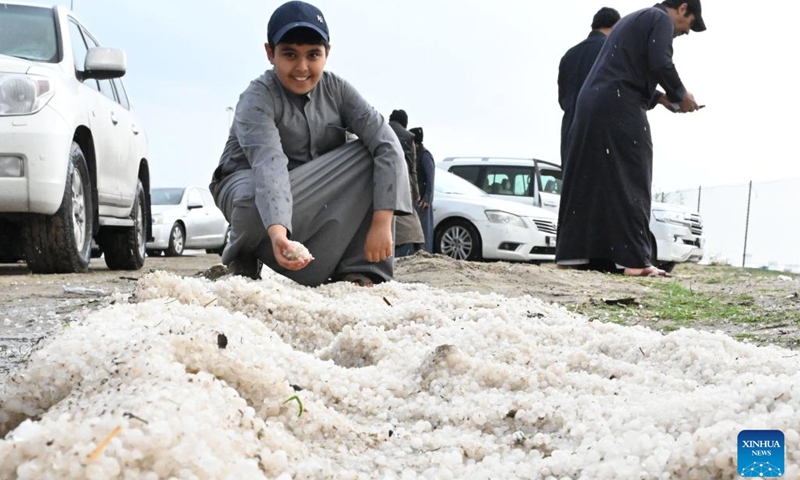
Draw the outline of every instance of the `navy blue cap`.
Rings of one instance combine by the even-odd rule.
[[[321,12],[317,7],[302,1],[290,1],[277,8],[273,13],[268,24],[268,40],[272,45],[277,45],[289,30],[299,27],[311,28],[320,34],[327,43],[329,40],[329,33],[327,24]]]
[[[702,32],[706,30],[706,26],[703,18],[702,17],[702,8],[700,0],[686,0],[685,4],[686,3],[693,9],[695,16],[695,20],[691,28],[692,31],[697,32]]]

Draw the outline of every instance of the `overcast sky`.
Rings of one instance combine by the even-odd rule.
[[[593,14],[602,6],[615,7],[623,16],[655,2],[623,0],[606,1],[414,0],[395,2],[360,0],[317,0],[330,26],[332,49],[327,68],[349,80],[374,107],[386,117],[395,107],[407,110],[411,126],[424,126],[427,145],[437,160],[449,156],[498,155],[532,157],[558,161],[561,112],[557,100],[557,68],[564,51],[588,35]],[[738,0],[705,0],[703,12],[709,31],[676,39],[674,60],[688,90],[707,108],[694,114],[677,115],[660,107],[650,113],[655,146],[654,191],[800,177],[800,162],[794,146],[799,102],[793,81],[796,68],[789,56],[800,7],[795,3],[764,0],[755,4]],[[263,49],[268,18],[280,1],[73,0],[77,15],[104,45],[123,48],[128,52],[129,72],[125,79],[137,116],[148,132],[154,186],[206,185],[223,149],[229,122],[228,106],[233,106],[248,82],[270,67]]]

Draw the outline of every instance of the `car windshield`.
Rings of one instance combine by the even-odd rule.
[[[472,196],[489,196],[485,192],[458,176],[442,169],[437,169],[435,173],[434,186],[434,191],[437,193],[452,194]]]
[[[58,47],[54,9],[41,7],[0,4],[0,54],[29,60],[53,63],[58,62]]]
[[[151,205],[176,205],[180,204],[185,188],[156,188],[151,190]]]

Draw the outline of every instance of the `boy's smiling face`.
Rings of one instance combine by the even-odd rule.
[[[327,61],[328,49],[323,45],[299,45],[283,43],[278,43],[273,51],[269,44],[265,45],[269,61],[275,67],[275,71],[284,87],[296,94],[303,95],[308,93],[317,85],[321,78]]]

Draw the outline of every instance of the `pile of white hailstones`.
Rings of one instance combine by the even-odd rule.
[[[19,372],[1,380],[0,393],[0,478],[39,479],[256,479],[260,478],[413,479],[727,479],[736,477],[737,434],[744,429],[781,429],[786,436],[786,471],[800,473],[800,358],[792,351],[741,344],[723,335],[684,330],[664,335],[646,329],[594,322],[529,297],[511,299],[498,295],[456,294],[420,285],[392,283],[365,288],[343,283],[310,289],[274,275],[257,282],[236,278],[213,282],[156,272],[140,280],[134,300],[120,296],[114,306],[94,313],[50,339]]]

